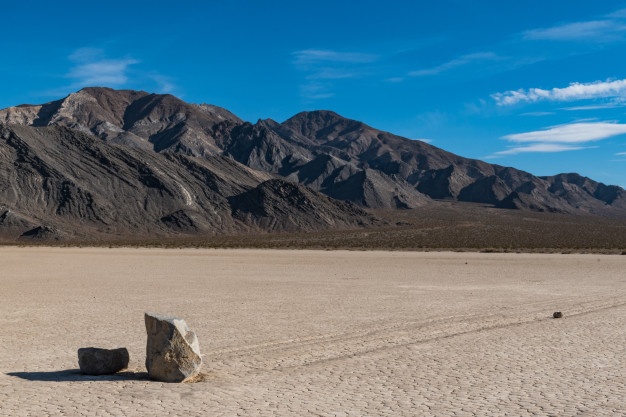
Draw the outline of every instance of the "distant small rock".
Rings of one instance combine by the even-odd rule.
[[[129,359],[129,354],[126,348],[108,349],[89,347],[78,349],[78,358],[80,371],[84,374],[91,375],[100,375],[113,374],[123,369],[128,367]]]
[[[553,313],[553,318],[562,318],[562,312],[558,311]]]
[[[185,321],[179,318],[146,313],[145,320],[147,335],[147,346],[146,367],[150,378],[164,382],[183,382],[191,380],[199,374],[202,363],[198,340],[194,332],[190,331]]]

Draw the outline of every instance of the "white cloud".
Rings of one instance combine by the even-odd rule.
[[[523,116],[542,117],[545,116],[553,115],[557,114],[555,112],[543,111],[538,111],[536,112],[528,112],[520,114]]]
[[[495,152],[491,157],[496,157],[500,156],[534,152],[547,153],[570,151],[585,149],[590,148],[587,143],[597,141],[620,135],[626,134],[626,124],[613,123],[609,122],[598,122],[590,123],[573,123],[564,125],[554,126],[543,130],[507,135],[502,138],[515,144],[512,148],[503,151]]]
[[[536,29],[526,31],[522,33],[523,39],[528,40],[572,41],[584,41],[591,42],[616,40],[621,39],[626,30],[626,25],[616,20],[609,19],[607,20],[595,20],[565,24],[548,28]]]
[[[158,72],[131,68],[141,62],[133,57],[115,58],[107,57],[103,49],[86,47],[77,49],[67,57],[71,65],[64,78],[71,80],[67,84],[42,92],[45,96],[56,97],[65,95],[84,87],[93,86],[102,86],[116,88],[129,85],[133,88],[138,88],[163,94],[175,94],[180,97],[180,93],[173,79]]]
[[[476,53],[464,55],[434,67],[410,72],[409,75],[414,77],[423,76],[436,75],[443,72],[451,70],[458,67],[464,66],[476,61],[493,60],[498,59],[497,55],[491,52],[482,52],[480,53]]]
[[[575,123],[564,125],[556,126],[543,130],[507,135],[502,138],[505,140],[518,143],[524,143],[537,142],[557,144],[566,144],[583,143],[601,140],[614,136],[626,134],[626,124],[603,122],[597,122],[595,123]]]
[[[511,148],[504,151],[495,152],[492,157],[495,156],[512,155],[522,153],[551,153],[568,151],[579,150],[587,148],[582,146],[575,146],[559,144],[549,143],[538,143],[532,145],[516,147]]]
[[[626,156],[626,152],[620,152],[618,153],[614,154],[617,156]]]
[[[66,77],[74,80],[73,86],[77,87],[92,86],[108,86],[115,87],[123,85],[128,82],[128,76],[127,74],[129,66],[140,62],[134,58],[111,59],[105,58],[103,50],[92,48],[80,48],[70,55],[68,59],[75,64],[70,70]]]
[[[616,108],[625,107],[626,103],[618,102],[613,102],[609,103],[594,105],[581,106],[565,107],[561,110],[572,111],[582,111],[595,110],[612,109]]]
[[[491,95],[498,106],[502,106],[513,105],[526,102],[531,103],[543,101],[569,101],[591,99],[620,97],[626,97],[626,79],[617,80],[597,81],[590,83],[580,83],[576,82],[571,84],[567,87],[561,88],[544,89],[538,88],[512,90],[504,92],[495,93]]]

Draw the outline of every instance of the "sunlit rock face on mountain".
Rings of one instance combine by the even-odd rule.
[[[62,99],[41,105],[23,105],[0,110],[0,227],[15,234],[46,226],[45,233],[62,235],[64,230],[81,230],[85,233],[122,233],[128,230],[140,230],[146,233],[220,233],[250,230],[293,230],[368,226],[377,220],[359,208],[390,209],[412,209],[446,200],[474,202],[501,208],[626,217],[626,192],[619,187],[605,185],[572,173],[541,178],[525,172],[458,156],[420,141],[403,138],[329,111],[302,112],[282,123],[267,119],[251,125],[219,106],[189,104],[173,96],[104,88],[85,88]]]

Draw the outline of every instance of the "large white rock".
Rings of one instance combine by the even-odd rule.
[[[165,382],[185,382],[198,375],[202,364],[202,360],[198,341],[194,332],[190,331],[184,320],[174,317],[170,317],[157,314],[145,313],[145,322],[147,333],[147,348],[146,367],[150,378]]]

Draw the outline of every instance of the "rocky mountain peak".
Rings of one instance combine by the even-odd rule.
[[[216,142],[224,133],[220,125],[234,126],[242,123],[240,119],[227,110],[211,105],[195,105],[187,103],[172,95],[166,94],[152,94],[144,91],[122,90],[100,87],[86,87],[60,100],[36,106],[21,106],[0,110],[0,122],[30,126],[66,126],[84,133],[92,134],[108,142],[139,148],[152,149],[158,152],[172,150],[194,155],[215,154],[220,152]]]
[[[237,123],[243,123],[243,121],[237,116],[231,112],[223,108],[211,104],[201,103],[203,104],[194,105],[200,110],[204,112],[216,116],[219,120],[226,121],[231,121]]]
[[[287,127],[304,136],[311,139],[321,139],[326,138],[330,135],[351,129],[354,130],[366,126],[361,122],[345,118],[335,112],[327,110],[312,111],[302,112],[297,114],[283,123],[283,126]]]
[[[0,122],[10,125],[63,127],[99,138],[106,143],[141,149],[144,154],[155,153],[206,158],[225,156],[250,169],[303,185],[339,200],[345,200],[367,208],[399,208],[408,209],[436,203],[439,199],[472,202],[497,207],[568,213],[626,216],[626,192],[619,187],[604,185],[576,174],[563,174],[547,177],[538,177],[523,171],[461,157],[420,141],[415,141],[385,132],[327,110],[301,112],[282,123],[267,118],[254,123],[244,122],[228,110],[209,104],[190,104],[172,95],[94,87],[88,87],[62,99],[41,105],[26,105],[0,110]],[[181,214],[178,218],[183,224],[194,216]]]

